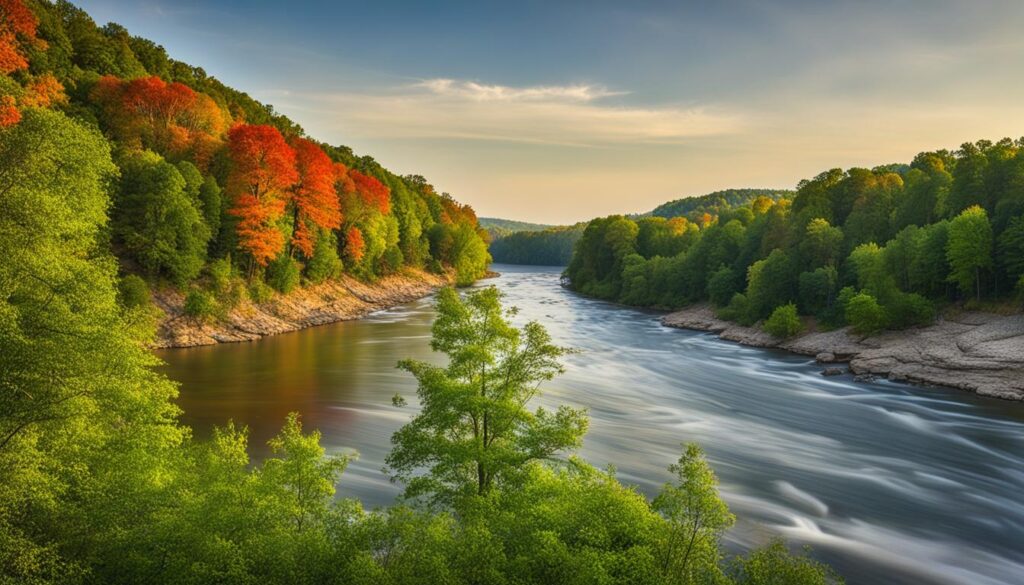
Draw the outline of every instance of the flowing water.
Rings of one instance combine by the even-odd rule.
[[[780,352],[742,347],[705,334],[660,327],[658,315],[583,298],[560,288],[557,268],[495,266],[504,276],[481,284],[498,286],[521,311],[518,319],[542,321],[559,343],[582,350],[568,360],[566,374],[547,385],[542,404],[568,403],[590,409],[591,427],[581,454],[598,467],[614,463],[620,479],[652,496],[669,477],[666,467],[677,458],[683,441],[701,443],[721,480],[722,493],[739,521],[726,540],[737,551],[779,536],[814,547],[814,555],[833,564],[852,584],[1022,584],[1024,573],[1024,404],[979,398],[958,390],[916,387],[886,382],[859,384],[847,376],[824,378],[812,360]],[[399,491],[381,472],[391,435],[415,411],[415,384],[395,363],[404,358],[438,360],[428,347],[432,303],[425,299],[362,319],[268,338],[255,343],[162,351],[167,374],[180,382],[183,419],[200,437],[229,419],[250,426],[253,457],[266,455],[265,441],[277,431],[289,411],[300,411],[307,428],[319,428],[326,448],[333,452],[359,451],[360,457],[341,478],[340,494],[360,498],[367,507],[388,505]],[[398,392],[411,400],[405,408],[392,407],[390,398]]]

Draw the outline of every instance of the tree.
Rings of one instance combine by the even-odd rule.
[[[336,169],[333,163],[320,147],[310,140],[297,138],[291,142],[295,153],[298,180],[292,188],[293,223],[291,244],[307,258],[312,256],[318,230],[330,230],[340,228],[342,219],[338,196],[335,190]]]
[[[206,260],[206,245],[210,238],[210,232],[197,206],[199,202],[186,194],[186,182],[179,170],[155,153],[143,152],[130,156],[122,165],[122,177],[114,217],[115,231],[129,253],[146,269],[155,274],[161,273],[166,275],[181,287],[198,275]]]
[[[883,309],[872,295],[862,292],[852,297],[845,305],[845,311],[846,319],[856,332],[869,335],[880,331],[886,327],[886,317]]]
[[[20,0],[0,0],[0,74],[7,75],[28,68],[27,51],[34,47],[45,48],[47,44],[36,36],[38,20],[31,10]]]
[[[669,523],[668,535],[660,551],[662,567],[665,574],[674,576],[682,583],[704,583],[702,571],[716,570],[719,558],[718,542],[723,532],[733,524],[735,519],[719,496],[717,489],[717,479],[706,461],[702,451],[696,444],[686,444],[683,453],[676,464],[671,465],[669,469],[676,477],[676,483],[666,483],[652,504],[652,508],[663,515]]]
[[[786,339],[797,335],[803,328],[797,312],[796,304],[790,303],[776,308],[765,322],[764,327],[765,331],[778,338]]]
[[[826,219],[817,218],[809,222],[805,231],[805,236],[801,243],[801,252],[807,269],[814,269],[822,266],[835,265],[840,257],[844,236],[841,229],[830,225]]]
[[[277,129],[269,126],[238,125],[229,131],[229,154],[232,164],[227,183],[228,196],[232,202],[231,213],[238,218],[236,228],[240,248],[248,254],[255,264],[264,266],[282,251],[285,238],[275,224],[282,216],[287,202],[288,190],[299,178],[295,165],[295,152],[288,145]]]
[[[987,214],[982,207],[975,205],[964,210],[950,222],[947,249],[947,256],[951,270],[949,280],[956,283],[964,294],[969,294],[974,290],[976,297],[980,302],[981,292],[981,272],[992,267],[992,257],[993,235]]]
[[[793,276],[792,265],[786,253],[780,249],[776,249],[764,260],[756,262],[748,270],[748,285],[746,295],[752,311],[752,318],[757,319],[767,317],[775,307],[785,304],[793,300],[794,296]]]
[[[386,459],[391,477],[406,483],[406,497],[430,496],[442,501],[470,494],[485,495],[511,471],[532,461],[549,459],[562,450],[577,448],[588,424],[585,412],[564,406],[553,412],[540,408],[531,412],[526,404],[539,394],[539,385],[563,371],[559,359],[569,351],[553,344],[545,328],[535,321],[518,330],[507,321],[516,311],[502,308],[500,291],[492,287],[468,293],[464,301],[453,288],[443,289],[438,295],[431,348],[447,355],[450,363],[444,368],[411,359],[398,364],[417,378],[421,412],[392,436],[393,449]]]
[[[1010,282],[1015,282],[1024,276],[1024,216],[1019,216],[1010,221],[1009,225],[999,238],[999,257],[1004,270],[1009,278]]]

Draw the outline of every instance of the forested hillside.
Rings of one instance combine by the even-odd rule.
[[[539,230],[517,231],[493,239],[488,248],[495,262],[514,264],[550,266],[566,266],[571,259],[575,245],[583,233],[584,223],[571,226],[560,226]]]
[[[836,327],[847,324],[864,333],[930,323],[939,307],[951,302],[966,302],[972,306],[991,304],[1010,306],[1024,291],[1024,139],[966,143],[957,151],[920,152],[909,165],[890,165],[873,168],[832,169],[799,184],[793,196],[774,200],[764,195],[737,206],[725,205],[695,221],[687,217],[631,219],[617,215],[589,222],[566,273],[576,291],[640,306],[678,307],[707,299],[718,307],[722,317],[749,325],[765,318],[767,330],[780,336],[794,335],[803,327],[797,315],[814,315],[823,326]]]
[[[14,127],[30,108],[51,108],[79,125],[100,131],[110,145],[112,163],[109,241],[126,272],[139,274],[152,284],[168,283],[193,293],[189,308],[200,314],[236,304],[243,295],[262,301],[274,290],[285,293],[305,282],[318,282],[345,272],[370,280],[409,267],[454,271],[459,284],[468,284],[483,274],[488,261],[483,234],[471,209],[438,192],[420,176],[397,176],[366,156],[359,157],[346,147],[321,144],[285,116],[212,78],[203,69],[171,59],[163,48],[114,24],[98,27],[86,13],[66,2],[33,2],[27,7],[12,1],[5,13],[11,25],[3,38],[0,124]]]
[[[759,197],[766,197],[773,200],[792,196],[792,191],[765,189],[729,189],[715,192],[700,196],[677,199],[658,206],[649,214],[658,217],[670,218],[677,217],[685,217],[691,221],[699,222],[704,214],[716,215],[722,210],[747,205]]]
[[[480,227],[485,228],[493,239],[521,231],[540,231],[551,228],[556,226],[496,218],[479,218]]]

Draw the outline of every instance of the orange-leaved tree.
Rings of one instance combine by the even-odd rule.
[[[25,51],[30,47],[45,48],[46,44],[36,36],[38,21],[32,11],[20,0],[0,0],[0,73],[7,75],[28,68],[28,59]]]
[[[319,229],[329,230],[340,228],[342,219],[339,201],[335,186],[338,171],[333,162],[316,143],[304,138],[294,138],[291,145],[295,152],[296,166],[298,178],[292,189],[293,228],[292,237],[293,250],[297,249],[307,258],[311,257]]]
[[[283,215],[288,200],[289,190],[300,179],[296,167],[296,154],[276,128],[265,125],[237,125],[228,132],[228,150],[231,164],[226,187],[231,203],[230,213],[239,219],[236,227],[239,247],[250,256],[254,263],[264,266],[282,251],[284,244],[284,236],[276,225]],[[255,265],[250,264],[250,272]]]

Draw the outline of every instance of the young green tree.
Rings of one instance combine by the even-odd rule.
[[[533,412],[527,408],[528,402],[539,394],[539,385],[563,371],[559,361],[569,350],[553,344],[545,328],[534,321],[517,330],[508,320],[516,311],[502,308],[500,291],[492,287],[469,293],[463,301],[453,289],[444,289],[438,294],[437,315],[432,330],[431,348],[448,356],[449,362],[445,368],[412,359],[398,364],[417,378],[421,412],[392,436],[393,449],[387,458],[387,467],[393,478],[406,483],[406,497],[430,496],[441,501],[468,494],[486,495],[504,474],[529,462],[552,458],[556,453],[578,447],[588,424],[586,412],[564,406],[553,412],[540,408]],[[427,474],[417,473],[425,467]]]
[[[692,443],[687,444],[677,463],[670,466],[669,470],[677,477],[675,483],[666,483],[652,504],[652,508],[663,515],[668,522],[667,538],[663,541],[660,553],[662,566],[665,573],[675,577],[671,582],[686,583],[716,582],[705,577],[717,572],[721,554],[718,546],[721,534],[733,524],[735,519],[719,496],[717,489],[717,478],[708,464],[700,447]]]
[[[976,205],[966,209],[951,221],[949,227],[949,238],[947,246],[947,256],[951,269],[949,280],[956,283],[964,294],[969,294],[973,291],[979,301],[981,294],[981,277],[982,271],[990,268],[993,264],[992,257],[993,235],[986,211],[981,207]]]

